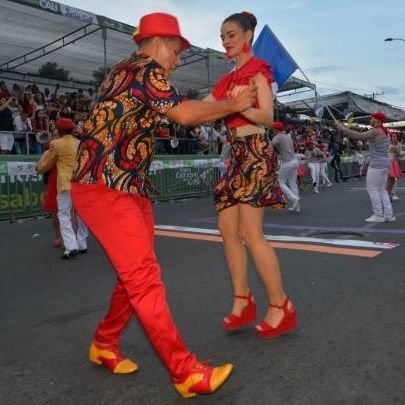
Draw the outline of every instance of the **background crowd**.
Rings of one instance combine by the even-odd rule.
[[[55,132],[56,122],[60,117],[69,118],[73,120],[76,126],[74,131],[76,135],[81,135],[84,123],[89,115],[92,105],[96,98],[96,91],[92,88],[62,92],[58,84],[53,88],[39,88],[35,83],[24,86],[15,83],[10,85],[0,80],[0,154],[41,154],[44,149],[44,144],[50,140]],[[229,140],[227,130],[223,122],[219,120],[212,125],[201,125],[193,127],[186,127],[170,122],[163,118],[155,132],[156,140],[156,154],[220,154]],[[342,156],[358,155],[364,152],[368,146],[361,141],[357,142],[337,136],[335,129],[319,125],[319,123],[309,121],[301,124],[291,123],[286,121],[286,131],[290,133],[294,142],[294,148],[297,153],[304,153],[315,144],[323,144],[323,148],[330,149]],[[393,131],[394,143],[405,144],[405,133],[398,131]]]

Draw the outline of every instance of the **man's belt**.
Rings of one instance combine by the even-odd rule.
[[[266,133],[264,127],[249,124],[247,125],[246,125],[230,129],[231,134],[236,137],[244,137],[255,134],[262,134]]]

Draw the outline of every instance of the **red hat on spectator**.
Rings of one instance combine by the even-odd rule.
[[[385,114],[385,113],[378,111],[380,112],[375,112],[371,114],[372,117],[382,122],[382,123],[386,122],[387,118]]]
[[[58,129],[68,131],[72,131],[75,127],[74,121],[68,118],[61,118],[59,119],[58,120],[56,124],[57,128]]]
[[[169,14],[157,12],[145,15],[140,19],[139,26],[134,30],[133,37],[134,41],[138,44],[144,39],[156,36],[165,37],[178,37],[182,42],[182,49],[184,50],[190,48],[190,43],[181,35],[179,25],[177,18]]]
[[[285,127],[284,123],[282,123],[284,122],[274,121],[272,125],[272,128],[279,131],[284,131]]]
[[[5,91],[1,91],[3,92],[0,92],[0,100],[1,98],[5,98],[7,99],[11,97],[10,95],[11,94]]]

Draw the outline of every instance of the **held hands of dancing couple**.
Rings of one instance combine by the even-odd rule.
[[[195,100],[187,100],[170,109],[167,113],[167,117],[171,120],[183,125],[191,125],[198,124],[204,121],[213,121],[226,115],[237,113],[242,113],[251,108],[256,102],[258,95],[258,89],[256,84],[252,83],[246,86],[240,86],[241,88],[230,98],[226,100],[216,101],[210,97],[206,97],[203,101]]]
[[[235,86],[233,90],[229,93],[228,98],[230,103],[234,104],[235,112],[243,113],[250,108],[257,102],[258,92],[258,87],[254,81],[250,80],[249,84],[244,86]]]

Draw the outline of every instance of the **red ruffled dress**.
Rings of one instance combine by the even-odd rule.
[[[57,204],[57,169],[56,165],[50,169],[44,176],[45,190],[43,202],[43,208],[48,214],[52,214],[57,213],[58,209]],[[49,143],[45,148],[48,149],[49,147]]]
[[[57,204],[57,169],[55,165],[49,172],[49,175],[47,180],[46,189],[44,197],[43,206],[45,211],[50,214],[57,213],[58,209]]]
[[[403,176],[400,165],[397,159],[393,156],[391,156],[389,171],[388,176],[389,177],[393,178],[398,179]]]
[[[219,181],[214,190],[214,201],[217,212],[240,203],[245,203],[255,207],[271,206],[281,208],[285,205],[282,192],[277,182],[277,157],[266,134],[253,134],[243,137],[232,137],[231,142],[231,154],[230,163],[226,171]],[[212,93],[215,99],[220,100],[227,99],[229,94],[235,86],[249,85],[249,80],[260,72],[267,78],[270,88],[273,81],[271,68],[266,62],[253,56],[239,69],[235,69],[221,79],[215,86]],[[225,117],[225,122],[229,130],[242,126],[255,124],[238,113]]]

